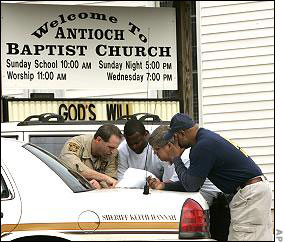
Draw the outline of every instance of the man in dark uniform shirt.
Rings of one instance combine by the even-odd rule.
[[[273,240],[271,213],[272,192],[269,183],[263,174],[261,170],[249,156],[239,147],[215,133],[209,130],[203,128],[199,128],[188,115],[178,113],[172,117],[169,132],[163,137],[167,140],[174,137],[176,142],[169,151],[170,160],[174,163],[176,172],[179,178],[179,183],[181,183],[186,191],[193,192],[199,191],[207,176],[217,188],[218,187],[223,193],[235,195],[230,203],[231,221],[228,240],[257,240],[264,241]],[[189,157],[191,161],[190,168],[186,168],[180,157],[184,148],[188,148],[191,147]],[[168,190],[167,185],[155,179],[147,178],[152,189],[163,189]]]

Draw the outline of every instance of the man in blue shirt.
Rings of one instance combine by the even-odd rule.
[[[171,147],[168,152],[169,160],[175,165],[175,169],[179,179],[186,191],[193,192],[199,191],[207,176],[211,182],[223,192],[227,194],[234,194],[232,201],[230,203],[231,221],[228,240],[257,240],[264,241],[273,240],[271,213],[272,192],[269,183],[263,174],[261,170],[249,156],[239,147],[215,133],[209,130],[203,128],[199,128],[189,116],[178,112],[171,120],[169,133],[168,131],[163,139],[168,140],[174,137],[175,143],[170,145]],[[191,147],[189,157],[191,161],[190,168],[186,168],[180,157],[184,149]],[[147,178],[152,189],[167,189],[167,185],[155,179]]]

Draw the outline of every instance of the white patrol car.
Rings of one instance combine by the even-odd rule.
[[[90,240],[94,241],[147,240],[177,240],[181,239],[198,240],[209,240],[209,207],[200,193],[195,193],[151,190],[149,195],[143,195],[143,189],[135,189],[119,188],[94,190],[87,181],[81,175],[70,170],[59,162],[55,156],[32,144],[5,138],[1,138],[1,240],[11,241],[16,239],[39,240]]]
[[[44,114],[39,117],[31,117],[20,123],[1,123],[1,136],[7,138],[1,138],[1,240],[27,239],[28,240],[90,240],[95,241],[144,240],[177,240],[181,239],[198,240],[210,240],[209,225],[209,208],[207,203],[200,193],[194,193],[150,190],[150,194],[145,195],[143,189],[133,188],[121,188],[94,190],[86,179],[79,174],[72,171],[59,162],[56,157],[67,139],[76,135],[90,133],[94,134],[104,122],[84,122],[80,123],[64,122],[58,115],[50,114]],[[145,123],[146,128],[151,131],[164,122],[157,123],[153,121]],[[124,122],[117,121],[116,125],[123,131]]]

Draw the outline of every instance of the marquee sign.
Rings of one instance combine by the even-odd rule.
[[[10,89],[96,89],[149,90],[177,90],[176,25],[175,10],[171,8],[113,7],[80,6],[13,4],[1,4],[1,63],[3,88]]]
[[[143,100],[135,99],[112,99],[108,100],[104,99],[60,99],[42,100],[24,99],[11,98],[7,99],[3,99],[4,107],[4,121],[22,121],[32,115],[39,115],[45,113],[53,113],[61,115],[66,120],[78,121],[82,120],[91,121],[115,121],[120,117],[126,115],[131,115],[139,113],[148,113],[157,115],[164,121],[170,121],[173,115],[180,111],[179,101],[175,100],[169,101],[153,99],[147,99]]]

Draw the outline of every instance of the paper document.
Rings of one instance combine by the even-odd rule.
[[[123,188],[143,188],[146,183],[146,178],[149,176],[156,178],[156,176],[150,172],[144,170],[132,168],[128,168],[124,174],[122,179],[117,183],[116,187]]]

